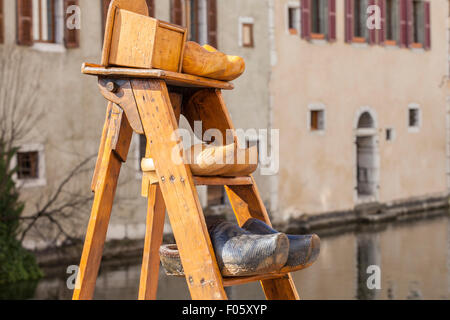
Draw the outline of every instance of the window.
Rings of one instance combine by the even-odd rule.
[[[254,47],[253,28],[253,24],[249,23],[246,23],[242,24],[242,46],[245,47]]]
[[[327,33],[328,15],[328,0],[318,0],[314,1],[311,1],[311,27],[312,35],[311,33],[312,38],[324,39]]]
[[[290,34],[295,35],[299,34],[300,28],[300,9],[298,5],[298,4],[294,5],[289,5],[287,9],[287,27]]]
[[[3,4],[3,0],[0,0],[0,44],[3,43],[4,43],[4,21]]]
[[[225,194],[224,187],[222,186],[208,186],[207,189],[207,205],[210,206],[216,206],[225,204]]]
[[[415,48],[422,48],[424,43],[424,9],[423,2],[419,0],[415,0],[411,3],[413,3],[413,40],[412,47]]]
[[[324,131],[325,129],[325,110],[321,107],[314,106],[310,107],[308,123],[309,130],[314,132],[315,131]]]
[[[17,171],[13,177],[16,182],[21,183],[21,186],[26,187],[33,187],[42,186],[46,184],[45,175],[45,168],[44,149],[43,145],[37,144],[32,144],[28,145],[25,145],[20,148],[13,160],[12,166],[17,168]]]
[[[175,24],[183,26],[183,5],[182,0],[171,0],[171,22]]]
[[[423,48],[427,50],[431,48],[431,5],[430,1],[414,0],[410,1],[399,1],[399,9],[400,15],[399,40],[401,47],[416,48]]]
[[[372,116],[369,112],[364,112],[360,117],[358,123],[358,128],[365,129],[371,128],[375,128],[375,124],[374,120]]]
[[[18,179],[22,180],[35,179],[39,178],[39,170],[38,163],[39,159],[38,152],[37,151],[33,152],[17,152],[17,171]]]
[[[36,42],[45,42],[54,43],[56,42],[55,37],[55,0],[33,0],[33,40]]]
[[[217,5],[216,0],[192,0],[188,1],[188,9],[190,13],[189,18],[188,27],[189,25],[189,40],[197,42],[201,44],[208,44],[212,46],[217,48]]]
[[[301,37],[308,40],[311,39],[325,39],[329,41],[336,41],[336,0],[301,0]]]
[[[418,106],[410,106],[408,110],[408,125],[410,129],[416,129],[420,128],[421,125],[421,121],[420,116],[421,118],[420,110]]]
[[[64,44],[66,48],[75,48],[79,47],[79,30],[66,28],[64,18],[68,8],[73,5],[78,5],[78,0],[17,0],[17,44],[22,45],[30,46],[35,43],[40,44],[44,43],[51,44]],[[53,48],[55,47],[43,46],[42,45],[38,48]]]
[[[390,128],[387,128],[386,131],[386,141],[390,141],[394,140],[395,136],[395,132],[394,129]]]
[[[385,44],[391,45],[395,45],[397,43],[398,39],[398,0],[386,0],[386,11],[385,16],[386,14],[385,26],[386,30],[385,31]]]
[[[366,42],[368,37],[368,29],[366,24],[367,18],[367,12],[368,4],[367,0],[354,0],[353,3],[354,20],[353,25],[353,42]]]
[[[138,158],[139,163],[139,167],[140,171],[142,171],[141,164],[141,160],[146,157],[146,154],[147,140],[145,135],[139,135],[139,160]]]
[[[259,164],[260,150],[260,141],[258,137],[247,137],[246,140],[246,149],[257,146],[256,147],[257,155],[258,156],[254,158],[253,154],[254,153],[250,154],[250,158],[249,160],[253,165],[255,160],[257,164],[258,162]]]
[[[239,45],[242,47],[246,47],[250,48],[254,47],[255,43],[254,42],[254,19],[250,17],[240,17],[239,20]]]

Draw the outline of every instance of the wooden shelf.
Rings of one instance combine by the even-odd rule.
[[[213,88],[217,89],[230,90],[234,89],[234,85],[232,83],[206,78],[180,73],[156,69],[140,69],[120,67],[106,67],[99,65],[88,63],[83,63],[81,70],[83,74],[106,77],[127,78],[157,79],[161,79],[166,81],[168,85],[184,87],[205,88]]]
[[[194,176],[194,181],[195,185],[208,185],[212,186],[229,185],[253,185],[253,181],[251,177],[250,176],[242,177],[229,177],[231,178],[223,177],[212,177]]]

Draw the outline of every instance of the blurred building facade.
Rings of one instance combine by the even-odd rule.
[[[244,57],[247,65],[245,74],[234,82],[235,90],[224,94],[235,128],[280,129],[279,158],[280,167],[278,175],[256,177],[263,199],[275,221],[328,212],[352,210],[360,204],[377,202],[381,203],[447,194],[449,167],[446,134],[450,129],[446,107],[448,67],[448,0],[420,1],[402,0],[166,0],[147,0],[151,14],[157,18],[190,27],[190,39],[203,43],[209,43],[228,53]],[[29,207],[39,202],[45,194],[53,192],[62,177],[87,156],[97,154],[106,103],[98,91],[95,78],[80,75],[80,67],[83,62],[99,62],[103,39],[104,19],[109,0],[0,0],[0,52],[7,55],[13,50],[26,57],[27,64],[41,66],[39,97],[37,106],[45,112],[45,117],[33,127],[32,134],[21,144],[24,164],[34,163],[34,174],[24,179],[23,195]],[[134,136],[129,159],[123,168],[108,235],[109,239],[142,238],[145,230],[146,201],[140,197],[140,160],[144,143],[139,136]],[[226,197],[220,188],[199,188],[202,205],[219,206],[226,204]],[[66,10],[71,4],[81,7],[81,27],[79,31],[68,32],[65,27]],[[367,29],[367,7],[376,3],[381,9],[380,29]],[[85,172],[70,184],[77,190],[89,190],[90,172]],[[79,233],[83,235],[89,213],[79,213]],[[28,246],[33,247],[39,242],[31,241]],[[259,141],[257,135],[249,140]]]
[[[278,204],[279,218],[286,218],[298,215],[351,210],[357,206],[373,202],[387,204],[400,201],[408,202],[419,197],[446,196],[448,188],[448,160],[446,134],[448,127],[446,123],[446,80],[448,76],[448,35],[447,31],[449,4],[447,0],[427,1],[352,1],[326,0],[293,2],[282,0],[274,1],[276,61],[273,65],[271,87],[273,106],[274,128],[281,128],[280,137],[281,170],[279,175]],[[368,5],[378,4],[381,11],[380,29],[368,27]]]

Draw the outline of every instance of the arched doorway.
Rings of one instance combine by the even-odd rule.
[[[369,110],[367,110],[360,113],[357,121],[356,132],[356,186],[357,198],[360,200],[375,200],[377,195],[378,187],[378,158],[376,132],[376,125],[375,118]]]

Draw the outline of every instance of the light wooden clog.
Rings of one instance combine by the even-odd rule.
[[[230,81],[235,79],[242,75],[245,70],[245,63],[244,59],[238,56],[229,56],[208,45],[202,46],[195,42],[186,42],[183,61],[183,73],[219,80]]]

